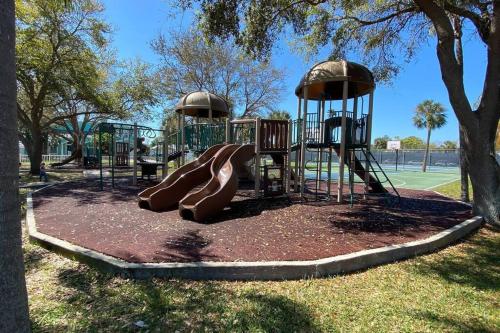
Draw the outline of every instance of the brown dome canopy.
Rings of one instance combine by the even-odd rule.
[[[185,115],[196,117],[207,118],[209,117],[209,110],[211,109],[213,118],[227,117],[229,113],[228,103],[221,97],[208,92],[197,91],[186,94],[182,97],[176,105],[175,110],[178,114],[184,112]]]
[[[324,98],[328,100],[342,100],[343,86],[343,81],[348,81],[348,98],[365,95],[374,89],[375,85],[373,74],[365,67],[356,63],[343,60],[339,61],[327,61],[316,64],[304,75],[299,84],[295,90],[295,94],[299,97],[304,98],[304,87],[308,85],[308,99],[317,100]]]

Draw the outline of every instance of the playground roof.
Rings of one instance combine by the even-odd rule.
[[[178,114],[184,112],[185,115],[196,117],[207,118],[209,117],[209,110],[211,109],[213,118],[227,117],[229,113],[228,103],[221,97],[208,92],[197,91],[186,94],[182,97],[176,105],[175,110]]]
[[[348,81],[348,98],[365,95],[374,89],[375,85],[374,79],[370,70],[359,64],[342,60],[340,61],[324,61],[313,66],[302,78],[295,90],[295,95],[304,99],[304,87],[308,85],[308,99],[317,100],[321,100],[323,97],[328,100],[342,100],[343,86],[343,81]]]

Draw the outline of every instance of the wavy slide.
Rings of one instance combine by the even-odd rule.
[[[211,164],[218,152],[222,150],[225,145],[219,144],[211,147],[195,160],[179,168],[165,178],[162,182],[139,193],[139,207],[149,209],[155,211],[159,211],[168,209],[173,207],[191,190],[195,187],[210,179],[210,170]]]
[[[179,213],[183,218],[198,221],[202,221],[222,211],[227,204],[233,199],[238,187],[238,174],[237,170],[241,167],[241,165],[253,157],[255,153],[255,147],[253,144],[241,145],[231,144],[223,148],[220,153],[226,151],[230,154],[229,159],[223,154],[216,156],[212,163],[211,172],[212,178],[201,190],[187,195],[179,203]]]

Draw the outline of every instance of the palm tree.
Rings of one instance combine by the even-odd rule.
[[[423,162],[422,169],[423,172],[426,172],[426,168],[428,159],[431,131],[437,128],[443,127],[446,123],[446,118],[445,109],[440,103],[429,100],[425,100],[418,105],[415,111],[415,114],[413,118],[413,122],[416,127],[421,129],[426,128],[427,130],[427,134],[426,149]]]
[[[0,86],[0,149],[2,156],[0,163],[0,293],[0,332],[30,332],[30,327],[26,287],[24,271],[21,235],[20,208],[18,190],[18,172],[19,150],[17,126],[16,89],[15,31],[15,9],[14,0],[0,1],[0,76],[2,80]]]
[[[270,112],[269,112],[267,117],[270,119],[283,120],[287,120],[291,119],[291,118],[290,114],[286,111],[282,110],[274,110]]]

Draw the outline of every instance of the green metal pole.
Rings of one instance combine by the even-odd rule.
[[[115,158],[115,135],[113,132],[111,139],[111,159],[112,173],[111,171],[112,179],[112,186],[114,189],[114,176]]]
[[[103,190],[103,175],[102,156],[102,127],[100,123],[99,126],[99,132],[98,136],[99,144],[98,156],[99,160],[100,176],[100,190]]]

